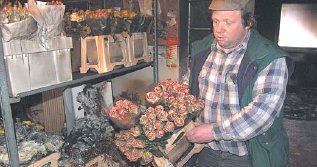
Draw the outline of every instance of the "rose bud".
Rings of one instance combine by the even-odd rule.
[[[163,137],[165,133],[163,129],[157,129],[156,132],[156,138],[162,138]]]
[[[168,119],[167,120],[168,114],[168,113],[164,111],[160,111],[162,112],[158,112],[157,115],[157,119],[161,121],[167,121]]]
[[[157,129],[161,129],[163,126],[161,121],[159,120],[155,120],[154,124],[154,128]]]
[[[163,129],[165,132],[173,132],[174,130],[174,123],[172,122],[166,122],[166,123]]]
[[[187,107],[183,104],[179,104],[178,107],[179,114],[184,115],[184,116],[187,115]]]
[[[154,130],[154,125],[153,124],[149,122],[150,123],[147,123],[144,125],[145,129],[150,130]]]
[[[185,126],[184,125],[184,121],[185,123],[184,117],[180,116],[179,116],[175,118],[174,122],[177,127]]]
[[[163,91],[161,86],[157,85],[158,86],[155,86],[153,90],[155,91],[153,92],[160,93]]]
[[[168,112],[168,116],[170,120],[174,121],[178,114],[175,110],[171,110]]]
[[[164,107],[161,105],[157,105],[155,108],[156,113],[157,112],[162,111],[164,111]]]
[[[155,140],[156,136],[154,131],[146,131],[145,133],[146,137],[150,140],[148,141],[152,141]]]
[[[146,115],[142,115],[139,119],[141,125],[147,124],[149,121],[148,117]]]
[[[147,93],[146,94],[146,101],[152,104],[154,104],[159,101],[159,99],[158,95],[154,92],[149,92]]]
[[[156,118],[156,114],[152,113],[147,113],[147,116],[149,120],[153,122]]]
[[[155,113],[155,109],[152,107],[148,107],[146,111],[148,113]]]
[[[171,96],[169,96],[167,100],[167,102],[171,104],[175,102],[176,101],[175,97]]]

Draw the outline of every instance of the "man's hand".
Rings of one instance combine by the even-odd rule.
[[[194,122],[195,128],[192,129],[186,133],[186,136],[189,141],[193,143],[206,143],[210,142],[214,140],[214,138],[211,131],[211,124],[195,122],[195,124]]]

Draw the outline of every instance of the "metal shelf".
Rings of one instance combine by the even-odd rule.
[[[70,86],[74,86],[89,82],[90,83],[99,82],[114,78],[135,71],[142,69],[146,67],[153,66],[154,83],[158,83],[158,59],[157,25],[157,14],[158,4],[157,0],[153,0],[154,4],[154,10],[153,8],[154,18],[154,28],[155,30],[153,35],[154,37],[154,55],[153,62],[143,63],[137,64],[137,65],[125,68],[116,69],[110,72],[100,74],[91,72],[84,74],[74,73],[72,81],[65,82],[57,84],[26,92],[21,93],[16,97],[9,97],[8,87],[7,82],[6,74],[2,41],[0,41],[0,103],[0,109],[1,111],[5,129],[6,143],[11,167],[20,167],[17,148],[17,142],[15,137],[14,122],[12,116],[11,103],[19,102],[20,98],[50,90],[57,88],[65,87]]]
[[[20,101],[20,98],[32,95],[50,90],[63,87],[73,87],[86,83],[95,83],[100,82],[114,78],[120,76],[139,70],[150,66],[153,66],[153,62],[142,62],[138,64],[130,67],[128,67],[116,69],[112,71],[104,73],[89,72],[84,74],[82,74],[78,72],[72,74],[73,76],[73,80],[56,84],[25,92],[20,93],[15,97],[10,97],[10,103],[16,103]]]

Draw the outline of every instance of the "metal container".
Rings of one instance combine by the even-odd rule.
[[[19,93],[28,91],[59,83],[72,80],[71,59],[70,48],[72,48],[72,42],[71,38],[65,37],[58,37],[49,40],[48,43],[49,49],[45,49],[38,41],[34,41],[22,40],[9,42],[4,44],[4,56],[7,74],[8,78],[9,92],[10,96],[17,96]]]

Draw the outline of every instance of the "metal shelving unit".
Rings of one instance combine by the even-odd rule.
[[[157,31],[156,33],[157,25],[157,13],[158,5],[157,0],[153,0],[154,4],[154,10],[153,8],[154,18],[154,53],[153,62],[145,63],[141,63],[134,66],[114,70],[110,72],[100,74],[96,73],[88,73],[84,74],[74,73],[72,81],[65,82],[41,88],[35,90],[24,92],[19,94],[15,97],[10,97],[9,95],[7,82],[6,73],[2,40],[0,40],[0,106],[2,114],[5,131],[6,141],[7,148],[11,167],[19,167],[19,161],[17,147],[17,142],[15,136],[14,124],[12,116],[11,104],[19,102],[21,97],[26,97],[31,95],[58,88],[67,87],[74,87],[81,84],[90,82],[91,83],[95,83],[100,82],[114,78],[129,73],[142,69],[146,67],[153,66],[154,83],[158,83],[158,60]]]

